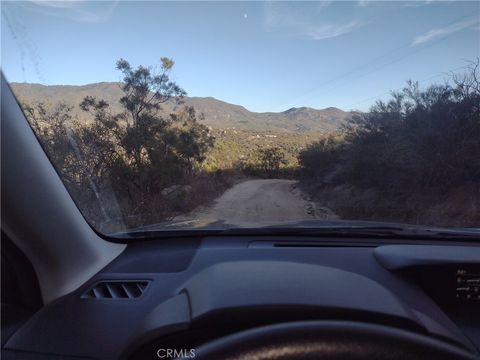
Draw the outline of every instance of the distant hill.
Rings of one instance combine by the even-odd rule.
[[[186,105],[193,106],[198,113],[203,113],[205,117],[204,124],[218,129],[233,128],[247,130],[264,130],[307,133],[308,132],[329,132],[337,129],[349,119],[354,114],[335,108],[328,108],[319,110],[306,107],[292,108],[283,112],[268,112],[262,113],[252,112],[241,106],[221,101],[211,97],[186,97],[182,106]],[[81,110],[78,105],[87,94],[107,101],[114,112],[121,111],[119,100],[123,94],[119,83],[111,83],[104,82],[79,86],[61,85],[48,85],[21,83],[12,83],[11,86],[14,92],[21,102],[31,103],[39,101],[51,106],[59,102],[64,102],[73,107],[73,112],[81,121],[89,121],[88,115]],[[179,105],[169,101],[162,106],[166,115],[180,109]]]

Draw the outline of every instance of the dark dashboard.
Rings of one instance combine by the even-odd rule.
[[[229,334],[263,325],[318,319],[366,322],[409,330],[435,338],[463,349],[478,357],[480,346],[480,247],[471,245],[388,244],[375,242],[352,243],[307,239],[238,236],[229,238],[214,237],[131,243],[122,254],[77,291],[56,300],[40,310],[21,327],[6,343],[2,355],[6,358],[29,358],[33,355],[55,358],[136,359],[154,359],[158,348],[192,348]]]

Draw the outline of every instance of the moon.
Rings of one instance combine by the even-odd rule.
[[[248,17],[249,16],[245,13],[244,12],[243,16],[246,20]]]

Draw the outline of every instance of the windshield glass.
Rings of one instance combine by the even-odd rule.
[[[30,1],[2,2],[2,70],[40,142],[87,221],[100,233],[116,236],[134,231],[249,228],[280,226],[293,228],[329,226],[364,221],[455,228],[478,228],[480,224],[480,1],[364,1],[330,2],[110,2]]]

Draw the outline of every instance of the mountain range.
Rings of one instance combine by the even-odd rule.
[[[203,124],[218,129],[232,128],[246,130],[261,130],[304,133],[323,132],[328,132],[336,130],[356,113],[348,112],[332,107],[321,109],[315,109],[307,107],[292,108],[282,112],[253,112],[248,110],[243,106],[231,104],[211,97],[185,97],[182,106],[172,101],[167,102],[162,105],[162,111],[167,115],[178,110],[185,105],[194,107],[197,113],[203,113],[204,117]],[[102,82],[92,84],[76,86],[66,85],[46,85],[26,83],[11,83],[11,88],[21,103],[44,102],[47,106],[53,106],[59,102],[63,102],[73,107],[72,112],[82,121],[89,121],[89,115],[81,110],[78,106],[85,96],[94,96],[108,102],[113,112],[118,112],[122,110],[119,100],[123,94],[119,83]]]

